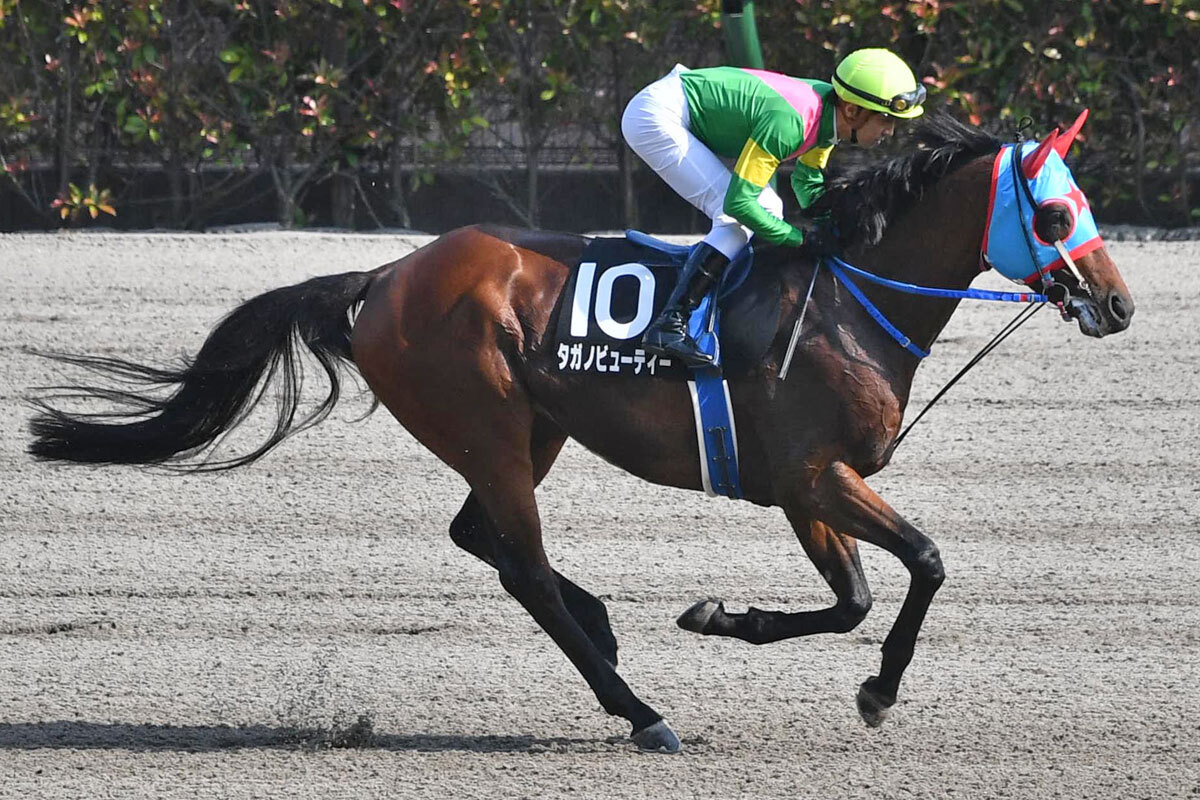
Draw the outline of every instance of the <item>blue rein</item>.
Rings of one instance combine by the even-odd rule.
[[[883,286],[913,295],[956,299],[971,299],[1008,302],[1033,303],[1045,303],[1048,299],[1046,295],[1038,293],[1019,293],[974,289],[958,290],[926,287],[884,278],[856,267],[830,254],[824,261],[837,280],[841,281],[852,295],[888,334],[903,347],[918,358],[929,356],[929,351],[920,348],[889,321],[850,278],[849,273]]]

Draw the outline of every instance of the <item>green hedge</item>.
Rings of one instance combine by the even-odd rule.
[[[547,150],[564,129],[587,132],[581,163],[616,160],[627,188],[635,163],[620,143],[616,125],[625,99],[678,60],[697,66],[721,61],[720,0],[511,0],[42,0],[0,0],[0,194],[46,222],[79,223],[119,213],[132,199],[129,171],[153,168],[166,178],[156,202],[174,227],[193,227],[242,196],[249,184],[270,185],[279,222],[303,225],[308,194],[319,181],[332,185],[332,223],[348,224],[365,199],[363,176],[385,183],[387,202],[367,210],[377,224],[406,224],[412,188],[446,166],[470,167],[470,142],[517,152],[523,178],[515,186],[481,174],[480,181],[531,225],[539,220],[538,174]],[[1096,205],[1118,211],[1121,220],[1187,225],[1200,215],[1188,173],[1197,169],[1200,110],[1200,11],[1197,0],[901,2],[759,0],[756,7],[768,67],[799,75],[826,76],[839,56],[858,46],[887,45],[904,55],[933,90],[933,97],[981,124],[1008,126],[1027,114],[1044,126],[1069,121],[1084,105],[1092,109],[1076,170]],[[631,191],[625,190],[626,218],[637,222]]]
[[[1014,130],[1018,118],[1029,115],[1043,131],[1052,124],[1068,125],[1084,106],[1091,109],[1075,169],[1094,203],[1120,212],[1122,220],[1177,225],[1195,224],[1200,215],[1200,197],[1189,191],[1200,165],[1200,2],[1196,0],[998,0],[898,2],[828,1],[818,2],[759,3],[759,28],[773,63],[780,68],[802,70],[818,63],[830,69],[838,55],[860,46],[887,45],[905,57],[929,85],[934,96],[960,110],[972,122]]]

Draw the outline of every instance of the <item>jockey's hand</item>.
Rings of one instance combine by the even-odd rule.
[[[829,255],[835,255],[841,252],[841,246],[832,220],[828,215],[815,218],[803,218],[797,226],[805,235],[801,247],[814,257],[823,257]]]

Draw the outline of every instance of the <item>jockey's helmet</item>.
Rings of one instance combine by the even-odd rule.
[[[867,48],[853,51],[837,65],[831,81],[838,97],[846,102],[895,117],[909,119],[922,115],[926,91],[925,86],[917,81],[912,71],[900,57],[884,48]]]

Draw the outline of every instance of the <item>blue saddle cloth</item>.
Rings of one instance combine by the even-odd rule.
[[[689,334],[696,342],[701,351],[713,358],[713,366],[719,367],[721,363],[720,332],[720,302],[740,287],[745,280],[753,263],[753,248],[748,243],[726,269],[721,281],[709,292],[693,312],[688,323]],[[651,248],[668,256],[681,269],[696,245],[678,245],[666,242],[637,230],[626,230],[626,239],[638,245]]]

